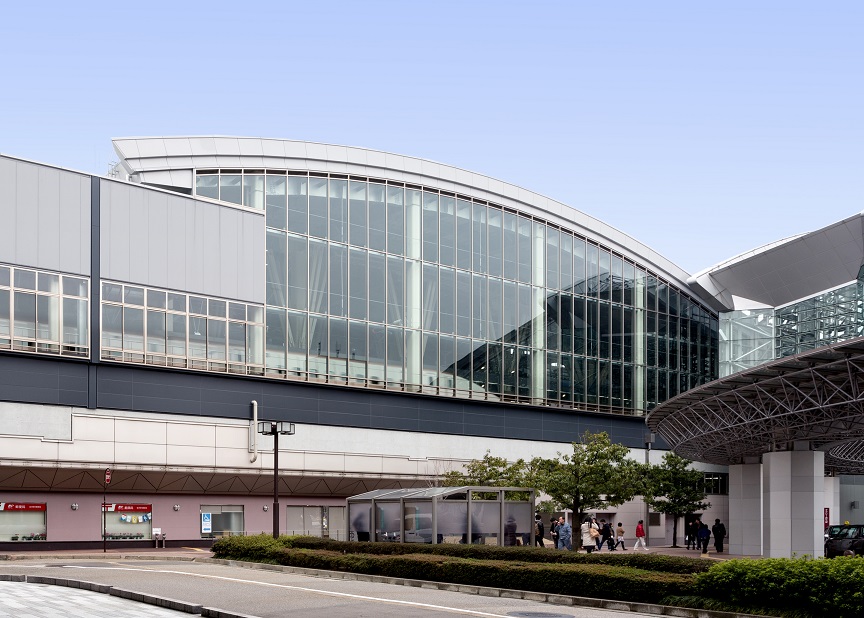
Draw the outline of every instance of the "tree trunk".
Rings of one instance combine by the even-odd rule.
[[[673,516],[673,539],[672,547],[675,548],[679,547],[677,544],[677,533],[679,516],[677,514]]]
[[[577,534],[578,527],[577,526],[578,522],[581,518],[581,501],[575,499],[572,506],[573,520],[571,523],[573,529],[572,542],[573,550],[578,552],[582,547],[582,543],[581,532]]]

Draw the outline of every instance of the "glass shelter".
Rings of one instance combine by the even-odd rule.
[[[356,541],[423,543],[483,544],[513,546],[519,545],[530,546],[534,545],[534,514],[535,492],[533,488],[464,486],[383,490],[376,490],[348,498],[348,539]]]

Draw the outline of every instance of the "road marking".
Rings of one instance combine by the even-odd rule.
[[[63,568],[101,570],[113,570],[137,572],[153,572],[167,574],[185,575],[194,577],[242,583],[307,592],[321,595],[395,604],[434,610],[462,613],[477,616],[481,616],[493,618],[509,618],[504,615],[459,608],[443,606],[438,605],[353,594],[341,592],[327,591],[305,587],[280,584],[220,576],[208,575],[170,570],[136,568],[124,567],[107,567],[76,565],[63,565]]]

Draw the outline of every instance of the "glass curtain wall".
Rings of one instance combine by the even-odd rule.
[[[197,194],[267,211],[266,375],[481,399],[589,409],[640,415],[661,401],[717,376],[717,317],[703,305],[639,265],[588,238],[494,204],[447,192],[394,182],[350,176],[258,170],[210,170],[197,172]]]

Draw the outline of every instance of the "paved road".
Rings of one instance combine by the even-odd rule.
[[[119,616],[126,618],[177,618],[190,615],[100,593],[55,586],[18,582],[0,582],[0,617],[21,618],[54,618],[61,616],[72,618],[83,618]]]
[[[517,599],[490,597],[388,584],[319,578],[281,572],[257,570],[206,563],[108,558],[104,560],[49,559],[36,561],[13,561],[0,563],[0,574],[35,575],[84,580],[265,618],[288,616],[326,616],[330,618],[368,618],[440,617],[444,614],[497,618],[532,615],[537,618],[569,617],[590,618],[621,618],[623,614],[617,611],[560,606]],[[125,611],[113,613],[94,612],[90,615],[161,616],[178,615],[174,612],[158,614],[132,614]],[[51,586],[60,600],[68,594],[81,591]],[[41,617],[74,614],[55,611],[30,614]],[[0,592],[0,608],[4,607],[7,597],[5,586]],[[31,609],[38,611],[41,602],[34,597]],[[43,586],[28,584],[15,584],[44,591]],[[28,612],[16,611],[12,615],[21,618]],[[651,614],[626,613],[635,618]]]

